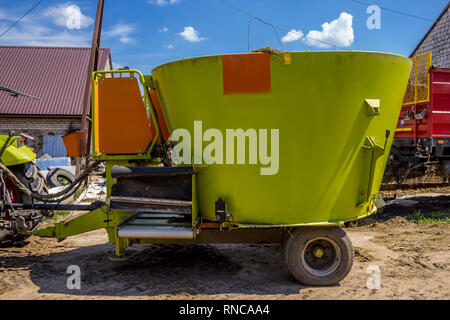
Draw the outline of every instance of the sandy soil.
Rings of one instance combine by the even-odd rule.
[[[156,245],[136,246],[129,249],[133,256],[127,261],[111,261],[107,258],[113,253],[113,246],[107,243],[105,231],[96,231],[83,235],[72,237],[61,243],[51,239],[29,238],[27,244],[19,248],[0,248],[0,299],[334,299],[450,299],[450,225],[419,225],[408,222],[404,217],[414,209],[394,205],[386,208],[383,213],[363,220],[359,227],[345,228],[355,246],[355,261],[351,272],[339,285],[327,287],[306,287],[296,282],[287,269],[280,246],[276,245]],[[422,213],[442,208],[450,208],[450,195],[438,197],[417,197]],[[81,269],[81,290],[68,290],[66,284],[69,265],[78,265]],[[377,265],[381,271],[381,290],[367,289],[366,282],[369,275],[366,271],[370,265]]]

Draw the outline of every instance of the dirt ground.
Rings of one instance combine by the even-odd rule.
[[[281,248],[277,245],[154,245],[135,246],[129,249],[133,256],[127,261],[112,261],[108,259],[113,252],[113,246],[108,244],[105,231],[96,231],[83,235],[72,237],[61,243],[51,239],[30,238],[23,247],[0,247],[0,299],[194,299],[400,299],[450,299],[450,224],[430,225],[413,224],[404,218],[416,209],[425,212],[450,209],[450,195],[412,196],[418,203],[413,207],[389,206],[381,213],[361,221],[359,226],[345,229],[352,241],[355,249],[355,261],[351,272],[339,285],[324,287],[309,287],[299,284],[290,274],[285,264]],[[67,268],[71,265],[78,265],[81,270],[81,290],[67,290]],[[367,289],[366,283],[369,276],[367,269],[371,265],[379,266],[381,273],[381,289]]]

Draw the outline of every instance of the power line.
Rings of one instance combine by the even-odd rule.
[[[250,51],[250,32],[253,19],[254,20],[253,16],[252,18],[250,18],[248,26],[248,51]],[[278,41],[282,50],[284,50],[284,46],[283,46],[279,36],[277,32],[275,27],[273,25],[271,26]]]
[[[404,12],[397,10],[379,6],[381,9],[395,13],[407,16],[426,21],[430,22],[434,22],[434,20],[414,15]],[[360,4],[369,6],[373,4],[358,0],[347,0],[349,1]]]
[[[0,38],[2,37],[18,23],[26,16],[34,10],[43,0],[40,0],[31,8],[21,17],[16,21],[8,28],[1,34],[0,33]]]
[[[248,12],[242,9],[235,6],[234,5],[223,0],[216,0],[219,2],[226,6],[227,6],[249,17],[253,20],[254,19],[262,23],[272,27],[274,29],[276,36],[277,34],[275,30],[276,29],[278,29],[285,32],[290,32],[298,35],[301,37],[305,36],[304,37],[314,41],[320,42],[328,46],[336,47],[337,48],[343,50],[348,50],[344,48],[337,45],[305,35],[303,33],[291,30],[271,23]]]

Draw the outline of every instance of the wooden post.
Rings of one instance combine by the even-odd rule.
[[[90,107],[91,103],[91,81],[92,73],[97,70],[98,66],[98,61],[100,46],[102,24],[104,4],[104,0],[98,0],[97,10],[95,23],[94,28],[92,43],[90,51],[90,56],[88,68],[84,93],[83,106],[83,110],[81,122],[81,127],[80,131],[84,133],[86,132],[87,122],[87,117]],[[89,152],[88,148],[90,139],[90,137],[86,138],[87,143],[82,145],[82,154],[85,155]],[[76,177],[78,177],[80,173],[81,161],[82,158],[78,157],[76,160]]]

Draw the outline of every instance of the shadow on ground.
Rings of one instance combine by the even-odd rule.
[[[290,274],[285,263],[280,245],[145,245],[129,248],[130,258],[125,261],[113,261],[109,259],[115,248],[109,244],[103,244],[78,248],[73,250],[41,256],[17,257],[6,257],[2,262],[2,268],[26,268],[30,270],[31,280],[40,288],[38,293],[107,296],[153,296],[185,294],[194,295],[243,294],[298,294],[301,289],[308,288],[299,284]],[[68,274],[66,269],[71,265],[78,265],[81,270],[81,290],[68,290],[67,285]]]

